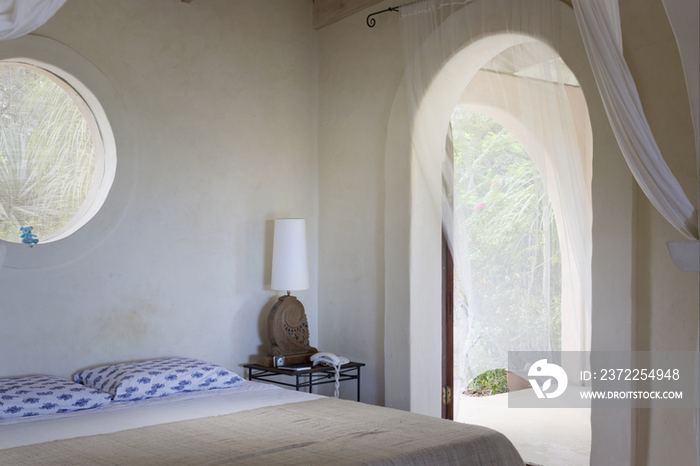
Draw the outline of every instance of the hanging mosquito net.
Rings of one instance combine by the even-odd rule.
[[[432,202],[443,218],[443,228],[454,259],[456,280],[455,295],[455,389],[459,394],[474,377],[487,370],[508,367],[508,351],[590,350],[590,289],[591,215],[589,190],[591,138],[585,102],[575,77],[555,51],[562,25],[556,9],[548,8],[546,2],[496,0],[487,2],[421,1],[401,8],[412,144],[417,169],[431,179],[436,168],[442,171],[443,189]],[[442,98],[452,101],[453,114],[436,114],[428,97],[441,84],[457,89],[457,81],[463,83],[459,93]],[[480,60],[473,74],[444,78],[443,68],[460,61]],[[464,43],[477,44],[467,57],[462,49]]]

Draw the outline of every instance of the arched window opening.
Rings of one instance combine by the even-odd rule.
[[[20,242],[20,227],[31,226],[41,243],[55,241],[70,235],[91,219],[104,201],[112,180],[105,177],[105,163],[115,165],[114,154],[106,161],[100,127],[88,103],[70,82],[71,78],[31,64],[3,60],[0,64],[0,239],[11,242]]]

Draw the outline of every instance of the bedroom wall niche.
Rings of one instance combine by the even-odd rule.
[[[13,263],[22,260],[11,245],[0,278],[0,350],[3,354],[0,375],[52,374],[67,377],[81,369],[102,364],[170,356],[190,357],[212,361],[243,375],[242,363],[248,363],[266,343],[258,326],[277,294],[270,289],[268,222],[277,217],[303,217],[307,219],[311,288],[296,295],[305,305],[313,342],[318,342],[316,122],[316,44],[311,26],[311,2],[274,1],[263,6],[255,2],[191,2],[90,1],[77,0],[68,2],[27,41],[50,40],[62,44],[74,56],[90,63],[112,89],[110,97],[123,109],[123,117],[112,116],[113,102],[101,100],[116,134],[130,128],[131,141],[116,135],[119,169],[132,165],[131,172],[116,177],[130,186],[130,194],[120,197],[124,211],[111,213],[96,223],[110,227],[90,234],[74,243],[66,260],[45,262],[41,268],[14,268]],[[20,39],[0,43],[0,50],[20,47]],[[40,244],[22,255],[41,252]]]

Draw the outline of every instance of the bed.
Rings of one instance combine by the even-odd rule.
[[[232,465],[463,465],[523,466],[523,461],[514,447],[502,434],[487,428],[461,424],[397,410],[284,389],[274,385],[241,380],[229,387],[110,403],[106,405],[77,411],[14,417],[0,419],[0,462],[3,466],[36,465],[189,465],[201,466]]]

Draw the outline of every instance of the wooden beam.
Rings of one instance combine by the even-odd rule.
[[[313,29],[317,30],[334,23],[365,9],[382,2],[384,0],[313,0],[313,10],[312,17]],[[415,1],[413,0],[397,0],[390,6],[397,7]],[[558,0],[572,8],[572,0]],[[181,0],[188,3],[193,0]],[[368,11],[369,14],[375,11]]]
[[[313,7],[313,29],[317,30],[334,23],[362,10],[381,2],[383,0],[314,0]]]

